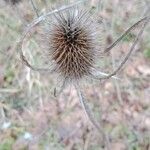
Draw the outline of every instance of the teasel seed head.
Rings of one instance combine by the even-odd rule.
[[[73,8],[72,10],[66,10],[63,12],[58,13],[53,16],[50,21],[48,25],[48,29],[44,35],[44,40],[46,39],[47,46],[48,58],[52,63],[55,71],[59,72],[64,78],[73,80],[74,79],[80,79],[85,76],[89,75],[91,71],[91,68],[94,67],[95,62],[97,54],[98,54],[99,48],[97,50],[97,45],[96,41],[99,40],[97,36],[99,32],[97,30],[96,26],[94,26],[94,22],[91,18],[89,12],[81,11],[77,9]]]

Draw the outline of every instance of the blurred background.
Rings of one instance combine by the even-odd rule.
[[[53,92],[55,87],[60,88],[59,81],[55,75],[47,73],[40,74],[31,70],[23,64],[20,58],[18,50],[16,49],[17,43],[27,25],[37,18],[37,17],[30,0],[23,0],[15,5],[13,5],[3,0],[0,0],[0,150],[91,150],[100,150],[104,149],[99,139],[99,135],[86,116],[81,106],[75,89],[71,86],[67,86],[63,91],[59,97],[55,98]],[[96,119],[103,128],[103,129],[110,139],[111,150],[150,150],[150,29],[148,25],[140,41],[128,61],[117,75],[121,80],[110,79],[101,82],[90,79],[83,82],[83,90],[89,105]],[[82,9],[90,10],[91,15],[95,17],[102,28],[101,35],[101,40],[102,49],[110,44],[122,34],[127,29],[142,17],[148,5],[149,1],[133,0],[89,0],[79,3],[78,7]],[[139,25],[125,37],[122,40],[119,44],[108,53],[99,59],[97,66],[99,70],[110,74],[120,63],[130,48],[138,32],[142,27]],[[25,55],[32,64],[38,66],[45,66],[43,59],[43,50],[40,46],[39,38],[41,27],[39,24],[34,30],[33,36],[25,43],[24,47]],[[38,14],[41,15],[52,10],[52,8],[60,8],[79,1],[75,0],[34,0]]]

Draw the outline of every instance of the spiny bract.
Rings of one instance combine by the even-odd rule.
[[[98,31],[96,31],[96,27],[88,12],[79,11],[78,9],[74,9],[72,10],[66,10],[66,11],[55,14],[51,19],[48,24],[48,29],[44,36],[47,42],[48,58],[49,59],[53,62],[54,70],[60,73],[64,78],[73,79],[79,79],[83,77],[84,76],[89,75],[92,67],[94,66],[97,53],[96,42],[97,39],[98,41],[97,35],[94,33],[98,33]]]

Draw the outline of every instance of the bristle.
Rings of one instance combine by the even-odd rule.
[[[75,79],[79,79],[86,75],[90,74],[91,67],[93,67],[95,59],[96,50],[95,45],[95,41],[96,37],[93,34],[93,26],[91,26],[92,22],[87,12],[81,12],[75,9],[71,10],[68,10],[62,13],[56,14],[54,15],[53,22],[49,27],[49,31],[47,32],[46,33],[47,40],[48,46],[47,44],[49,54],[48,56],[55,64],[55,70],[61,74],[64,78]]]
[[[3,0],[7,3],[11,3],[10,4],[14,5],[20,2],[22,0]]]

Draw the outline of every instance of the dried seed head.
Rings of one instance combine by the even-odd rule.
[[[20,2],[22,0],[3,0],[7,3],[11,3],[10,4],[14,5]]]
[[[47,40],[48,54],[48,58],[52,60],[54,67],[55,65],[54,69],[61,74],[64,78],[75,79],[79,79],[86,75],[90,74],[91,69],[94,65],[95,61],[95,57],[97,52],[95,42],[97,39],[94,29],[93,23],[88,12],[82,12],[75,9],[72,10],[67,10],[64,12],[59,13],[55,14],[53,18],[52,17],[53,22],[48,25],[48,30],[45,35],[47,37],[46,42]]]

